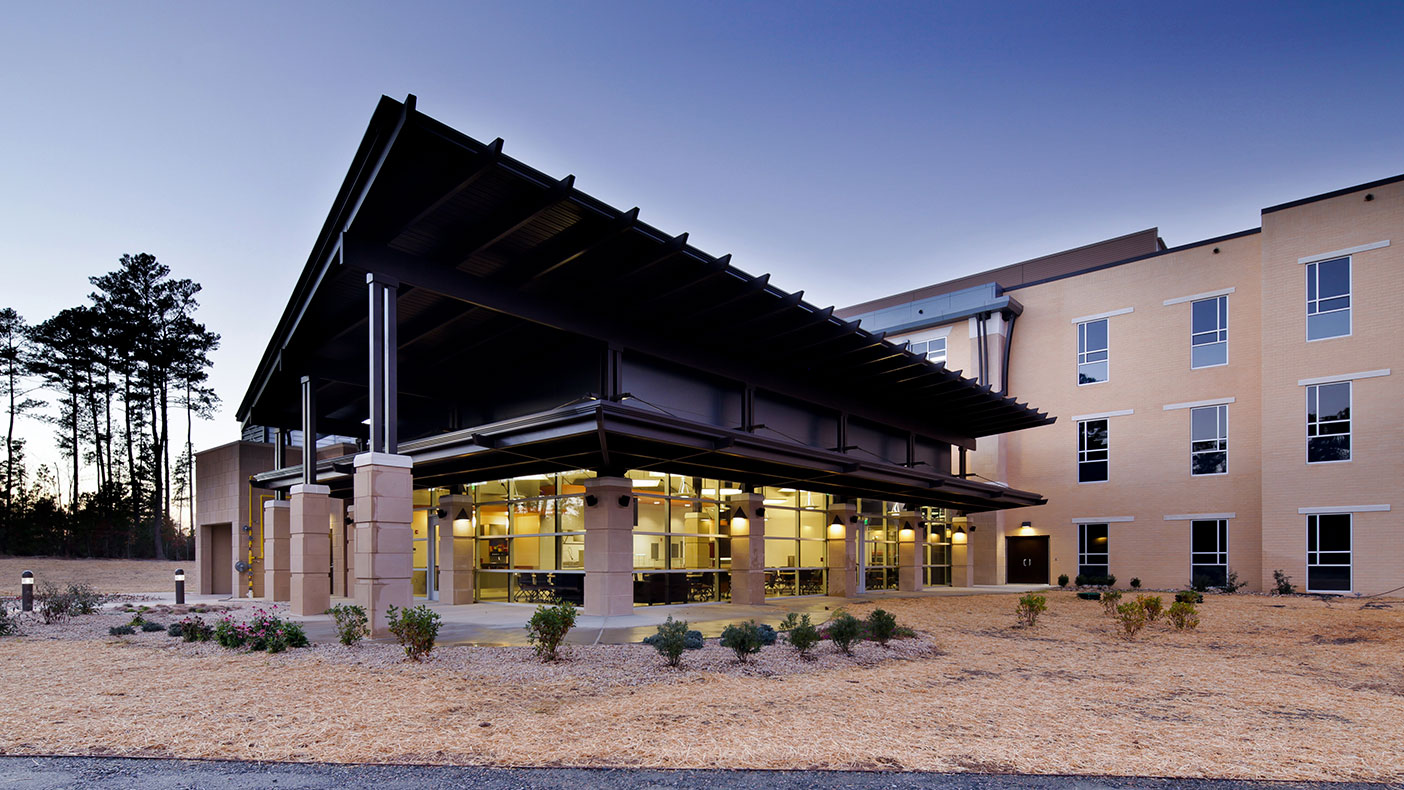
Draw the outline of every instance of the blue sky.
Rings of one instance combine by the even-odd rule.
[[[12,3],[0,34],[0,260],[5,276],[0,302],[37,321],[84,298],[88,276],[106,271],[126,252],[146,251],[204,286],[202,318],[225,338],[213,373],[226,413],[197,434],[197,446],[235,438],[233,413],[380,95],[417,94],[421,110],[479,139],[505,138],[507,152],[621,208],[641,206],[641,218],[714,254],[732,253],[734,264],[820,303],[840,306],[1153,226],[1173,245],[1256,226],[1264,206],[1404,172],[1404,5],[1396,3],[466,3],[138,3]],[[42,457],[48,428],[26,428]]]

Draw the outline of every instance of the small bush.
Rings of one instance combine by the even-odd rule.
[[[183,634],[183,628],[181,622],[173,622],[165,629],[170,637],[181,637]]]
[[[1140,605],[1145,612],[1148,623],[1154,623],[1162,614],[1164,610],[1162,597],[1154,595],[1137,595],[1135,599],[1135,603]]]
[[[274,614],[258,609],[249,621],[242,623],[235,622],[230,614],[220,619],[209,633],[220,646],[232,649],[246,647],[253,651],[263,651],[277,653],[290,648],[306,647],[309,642],[301,625],[283,620]],[[186,641],[204,641],[207,627],[199,617],[183,619],[182,624],[186,630],[182,633]]]
[[[131,625],[127,625],[123,625],[113,626],[109,628],[109,635],[114,636],[122,636],[135,634],[135,629]]]
[[[45,624],[52,624],[65,622],[72,616],[75,603],[72,595],[50,582],[42,582],[35,592],[35,609]]]
[[[763,640],[760,629],[754,620],[742,623],[728,625],[721,634],[721,645],[733,650],[737,657],[738,661],[745,662],[751,654],[757,653],[763,648]]]
[[[217,626],[211,626],[198,616],[184,618],[177,623],[171,624],[172,635],[181,637],[186,642],[204,642],[216,637]],[[238,643],[226,646],[222,640],[220,644],[228,647],[236,647],[242,644],[242,637],[233,640],[227,629],[225,638]],[[229,624],[229,628],[233,627],[232,620]]]
[[[894,636],[898,626],[897,625],[896,616],[878,607],[871,612],[866,621],[866,631],[868,638],[885,647]]]
[[[1038,618],[1047,608],[1046,596],[1030,593],[1020,597],[1016,607],[1016,614],[1023,627],[1033,627],[1036,623]]]
[[[1103,576],[1081,575],[1076,576],[1076,586],[1110,587],[1115,585],[1116,579],[1114,575]]]
[[[1097,601],[1101,600],[1102,594],[1096,591],[1080,591],[1076,593],[1079,599]]]
[[[214,627],[213,632],[214,641],[221,646],[230,649],[242,647],[247,639],[246,633],[241,626],[233,621],[232,616],[226,616],[218,621]]]
[[[1195,604],[1190,602],[1177,600],[1168,610],[1168,618],[1173,627],[1179,631],[1195,629],[1201,623]]]
[[[1227,574],[1225,583],[1221,588],[1223,592],[1230,594],[1236,593],[1240,589],[1244,587],[1248,583],[1240,581],[1237,573],[1229,569]]]
[[[165,625],[152,621],[145,621],[141,627],[141,631],[149,633],[159,632],[168,630]]]
[[[1291,581],[1291,577],[1287,576],[1280,568],[1273,571],[1273,576],[1277,595],[1291,595],[1295,593],[1295,588]]]
[[[559,648],[576,621],[577,614],[574,605],[568,601],[560,601],[552,605],[539,605],[525,627],[528,632],[528,638],[536,654],[545,661],[556,661],[559,657]]]
[[[19,612],[10,608],[10,602],[0,598],[0,636],[6,636],[20,634],[20,617]]]
[[[414,608],[390,606],[387,611],[388,628],[403,648],[407,657],[415,661],[420,661],[432,651],[441,623],[441,617],[426,606],[422,605]]]
[[[70,610],[73,615],[85,615],[97,613],[110,597],[100,593],[88,583],[70,583],[65,590],[71,601]]]
[[[1140,599],[1116,606],[1116,619],[1122,630],[1122,636],[1128,640],[1133,638],[1146,626],[1148,619],[1146,610]]]
[[[369,619],[364,608],[358,605],[338,604],[325,611],[333,617],[340,643],[349,647],[369,635]]]
[[[820,640],[819,630],[812,623],[808,614],[803,614],[786,630],[787,640],[802,658],[808,659],[810,650],[817,645]]]
[[[1069,582],[1069,578],[1067,574],[1060,574],[1057,578],[1058,585],[1061,589],[1067,587]]]
[[[1129,583],[1132,589],[1138,589],[1143,585],[1139,577],[1133,577]]]
[[[1105,577],[1104,582],[1105,586],[1110,587],[1114,587],[1118,578],[1114,575],[1109,575]]]
[[[849,613],[840,611],[829,622],[827,632],[829,637],[844,655],[851,655],[853,645],[862,639],[863,623]]]
[[[670,614],[664,624],[657,625],[657,633],[645,639],[644,643],[653,646],[669,666],[678,667],[684,651],[688,649],[687,638],[689,632],[687,628],[688,624],[686,620],[674,620]]]
[[[1184,590],[1176,593],[1175,600],[1178,602],[1197,604],[1203,602],[1203,596],[1202,592],[1191,590]]]
[[[1076,587],[1080,587],[1089,586],[1087,583],[1087,577],[1081,574],[1079,574],[1075,577],[1074,584]]]
[[[1102,593],[1101,600],[1103,604],[1105,613],[1111,616],[1115,616],[1117,609],[1121,602],[1122,596],[1121,592],[1113,590],[1109,590]]]
[[[141,614],[137,614],[127,623],[134,628],[140,628],[148,621],[143,618]]]
[[[1209,577],[1202,575],[1196,575],[1191,579],[1190,588],[1193,592],[1203,593],[1208,590],[1212,583]]]

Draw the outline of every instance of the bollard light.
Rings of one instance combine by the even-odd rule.
[[[21,573],[22,595],[22,611],[33,611],[33,595],[34,575],[32,571],[26,570]]]
[[[185,574],[183,569],[177,569],[174,574],[175,586],[175,603],[182,606],[185,602]]]

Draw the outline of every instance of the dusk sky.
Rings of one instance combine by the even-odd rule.
[[[35,323],[85,299],[89,276],[110,271],[123,253],[151,252],[181,276],[203,283],[201,320],[223,336],[212,379],[225,404],[220,418],[197,429],[196,448],[236,439],[234,413],[380,96],[418,95],[418,109],[482,141],[504,137],[506,152],[620,208],[641,207],[641,219],[759,275],[820,305],[848,304],[1154,226],[1171,246],[1257,226],[1264,206],[1404,173],[1404,4],[1396,3],[577,3],[136,3],[10,3],[0,33],[0,85],[8,108],[0,117],[0,253],[5,275],[0,301]],[[29,422],[32,458],[55,462],[49,427]]]

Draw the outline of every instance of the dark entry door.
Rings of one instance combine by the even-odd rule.
[[[1006,582],[1012,584],[1047,584],[1049,580],[1049,536],[1011,536],[1006,538],[1007,574]]]

